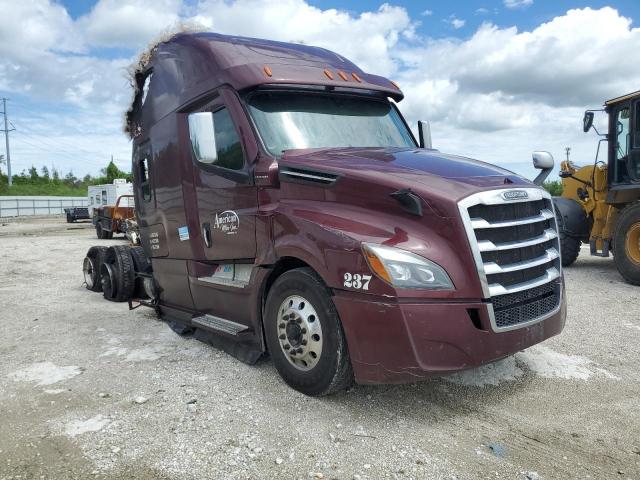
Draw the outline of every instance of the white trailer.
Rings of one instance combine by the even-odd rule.
[[[88,209],[89,217],[93,218],[93,209],[102,206],[114,206],[118,198],[123,195],[133,195],[133,187],[132,183],[127,183],[126,179],[115,179],[112,184],[94,185],[88,186]],[[120,206],[134,206],[133,199],[122,199]]]

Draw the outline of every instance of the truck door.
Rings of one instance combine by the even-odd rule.
[[[237,100],[233,97],[225,99],[223,94],[205,107],[185,115],[193,165],[193,185],[199,228],[195,235],[187,233],[192,246],[193,259],[188,262],[190,288],[194,306],[199,315],[193,321],[203,327],[235,336],[239,332],[252,329],[253,302],[248,298],[251,290],[248,286],[252,273],[256,250],[256,217],[258,206],[257,190],[252,181],[250,160],[246,156],[247,147],[242,140],[247,141],[247,124],[239,105],[232,103]]]
[[[630,157],[628,170],[633,181],[640,181],[640,100],[636,100],[633,106],[632,113],[632,132]]]
[[[253,184],[241,139],[232,111],[221,96],[211,103],[202,108],[187,115],[187,119],[193,164],[193,179],[198,213],[200,234],[193,237],[203,245],[195,246],[194,252],[204,251],[204,260],[232,262],[239,259],[254,259],[256,254],[255,219],[257,208],[257,190]]]

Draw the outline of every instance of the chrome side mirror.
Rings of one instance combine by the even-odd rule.
[[[534,168],[542,170],[539,174],[533,181],[536,185],[542,185],[548,176],[554,168],[554,160],[552,154],[548,152],[544,151],[536,151],[532,153],[533,164]]]
[[[212,112],[197,112],[189,114],[188,119],[189,133],[193,155],[197,161],[208,165],[215,164],[218,158],[215,138],[214,121]]]
[[[419,145],[420,148],[432,149],[432,143],[430,126],[429,122],[422,121],[418,121]]]

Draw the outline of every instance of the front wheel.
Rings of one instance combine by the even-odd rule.
[[[615,231],[613,241],[613,247],[615,252],[614,259],[618,270],[627,282],[634,285],[640,285],[640,202],[637,202],[624,208],[617,218]]]
[[[353,382],[353,373],[346,342],[339,317],[331,298],[329,291],[320,278],[310,268],[302,268],[285,272],[275,281],[268,295],[265,311],[265,331],[268,348],[278,373],[289,386],[307,395],[316,396],[331,394],[348,388]]]

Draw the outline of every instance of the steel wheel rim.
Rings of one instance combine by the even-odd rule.
[[[628,258],[635,263],[640,265],[640,222],[639,222],[632,225],[629,229],[626,235],[625,242],[625,250]]]
[[[86,256],[83,262],[83,273],[85,282],[90,289],[94,286],[95,270],[95,266],[92,259]]]
[[[277,327],[278,340],[285,357],[292,366],[301,371],[308,371],[315,367],[320,360],[322,352],[323,340],[322,330],[319,317],[313,305],[306,299],[299,295],[293,295],[286,298],[281,304],[278,310]]]

